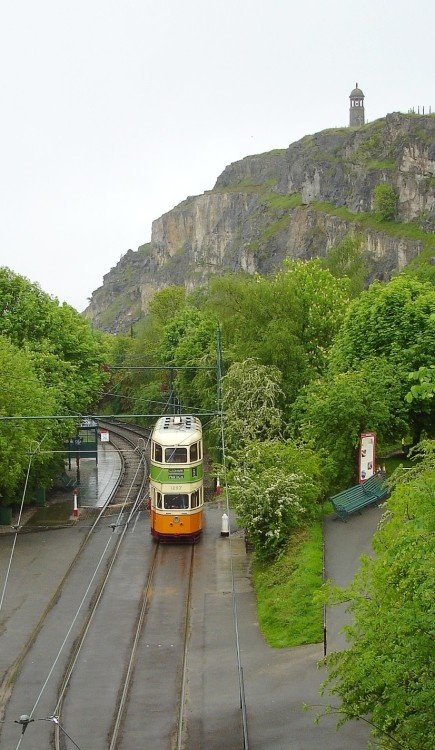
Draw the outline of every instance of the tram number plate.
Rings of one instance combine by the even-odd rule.
[[[182,490],[182,485],[171,485],[170,488],[171,491],[175,491],[178,492]]]

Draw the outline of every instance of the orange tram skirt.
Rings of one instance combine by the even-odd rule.
[[[184,542],[189,543],[196,542],[199,538],[201,534],[203,525],[203,510],[201,507],[198,511],[192,512],[185,512],[181,511],[178,514],[165,512],[158,513],[152,509],[150,515],[151,533],[155,539],[165,542]]]

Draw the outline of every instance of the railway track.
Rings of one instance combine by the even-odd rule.
[[[64,677],[56,713],[59,717],[60,725],[65,726],[81,747],[94,749],[125,750],[134,746],[139,741],[156,749],[182,748],[186,693],[186,665],[189,635],[191,590],[194,559],[194,548],[166,546],[152,543],[146,569],[142,572],[143,585],[142,590],[123,617],[125,627],[120,629],[118,619],[110,616],[121,602],[122,596],[116,570],[112,579],[108,571],[101,591],[95,601],[75,648],[75,654]],[[96,709],[95,694],[99,694],[97,719],[85,714],[84,706],[92,703]],[[116,641],[121,652],[116,663],[120,669],[113,668],[112,649]],[[62,750],[63,734],[56,725],[56,749]],[[137,545],[133,541],[125,554],[137,557]],[[110,674],[110,690],[104,689]],[[145,719],[153,715],[152,724]],[[129,566],[125,559],[119,563]]]
[[[153,542],[149,533],[148,514],[140,511],[146,488],[146,470],[139,478],[139,471],[147,445],[148,432],[110,422],[111,442],[117,445],[124,458],[123,479],[109,501],[118,511],[110,532],[107,520],[108,504],[102,509],[89,530],[77,556],[38,625],[37,632],[23,652],[20,664],[13,665],[18,674],[5,718],[9,727],[24,711],[38,719],[16,745],[10,738],[18,736],[9,730],[4,733],[5,747],[45,747],[53,743],[57,750],[66,750],[73,744],[82,750],[130,750],[134,747],[151,747],[155,750],[178,750],[197,746],[217,747],[213,715],[208,716],[207,723],[197,724],[197,708],[202,704],[210,710],[215,694],[208,674],[204,698],[200,662],[209,659],[202,651],[202,629],[192,622],[192,599],[197,612],[201,599],[201,587],[196,591],[195,581],[208,573],[211,547],[199,546],[160,545]],[[51,668],[50,678],[36,701],[29,688],[35,685],[34,665],[39,665],[39,688],[55,655],[54,640],[68,623],[70,610],[78,606],[71,594],[89,579],[89,571],[95,570],[95,579],[64,651]],[[225,728],[227,749],[248,747],[240,741],[241,731],[236,707],[231,724]],[[229,693],[237,708],[236,679],[233,674]],[[226,641],[231,642],[230,611],[225,619]],[[228,598],[224,595],[223,606],[228,609]],[[197,730],[202,737],[198,746],[196,737]],[[99,560],[98,575],[94,564]]]
[[[64,628],[68,632],[69,618],[65,618],[61,608],[71,605],[68,592],[76,586],[75,579],[80,576],[81,567],[89,564],[89,559],[97,559],[102,549],[101,533],[105,528],[110,539],[105,517],[111,504],[116,502],[118,515],[117,525],[125,522],[125,514],[129,513],[131,521],[143,499],[148,475],[142,448],[144,442],[142,434],[133,438],[124,431],[118,430],[111,439],[122,455],[122,472],[113,492],[88,529],[75,555],[30,634],[4,674],[0,686],[0,716],[5,717],[0,726],[1,735],[5,736],[12,718],[8,722],[8,716],[16,715],[15,704],[26,701],[34,706],[31,711],[27,708],[28,715],[32,718],[37,710],[43,693],[48,688],[48,681],[34,703],[36,696],[28,696],[29,691],[26,685],[22,686],[26,681],[26,671],[33,662],[31,655],[37,653],[40,648],[44,653],[44,660],[47,661],[46,652],[53,652],[53,644],[59,640],[59,636],[54,640],[51,622],[57,620],[60,632]],[[58,679],[59,668],[63,660],[58,653],[48,678]],[[87,592],[89,596],[95,595],[95,587],[98,582],[98,574]],[[65,652],[70,645],[66,640],[62,646]],[[107,564],[106,557],[101,563],[101,569]],[[20,708],[17,715],[24,713]],[[87,602],[82,602],[80,606],[85,606]],[[27,697],[20,698],[20,693]],[[75,596],[76,606],[79,602]],[[75,636],[72,630],[71,639]],[[46,644],[48,639],[52,644]]]

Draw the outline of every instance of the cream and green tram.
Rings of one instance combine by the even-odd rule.
[[[183,541],[192,542],[198,539],[202,531],[204,498],[203,489],[203,447],[201,422],[196,417],[187,415],[172,415],[159,418],[154,428],[151,439],[150,490],[150,513],[151,533],[157,539],[164,541]]]

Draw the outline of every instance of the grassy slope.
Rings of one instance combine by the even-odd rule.
[[[280,648],[322,641],[323,620],[322,615],[322,605],[313,604],[313,595],[322,586],[322,532],[321,521],[317,520],[311,527],[300,532],[298,536],[294,536],[286,552],[274,564],[256,565],[254,569],[254,585],[256,591],[259,623],[266,640],[271,646]]]

